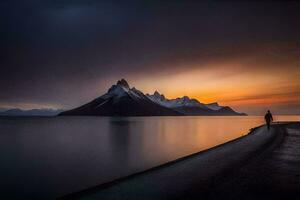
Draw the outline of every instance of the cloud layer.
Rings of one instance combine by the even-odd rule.
[[[1,55],[0,66],[0,106],[51,106],[68,108],[78,105],[99,95],[118,78],[125,77],[139,88],[149,91],[155,87],[170,96],[186,93],[196,97],[201,101],[217,101],[231,104],[244,111],[255,104],[261,111],[265,107],[252,101],[273,97],[279,112],[295,112],[295,99],[291,98],[293,92],[299,96],[299,69],[300,43],[299,39],[300,29],[298,25],[300,4],[296,2],[244,2],[212,1],[199,3],[195,1],[167,1],[163,3],[156,1],[131,2],[109,1],[24,1],[4,1],[0,3],[1,42],[0,51]],[[284,103],[276,100],[285,97]],[[287,105],[294,105],[290,110]],[[185,79],[188,84],[182,85]]]

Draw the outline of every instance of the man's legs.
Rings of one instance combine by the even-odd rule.
[[[270,122],[267,122],[267,127],[269,131],[270,128]]]

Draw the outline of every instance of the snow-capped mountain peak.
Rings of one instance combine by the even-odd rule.
[[[204,107],[204,104],[200,103],[199,101],[195,99],[191,99],[187,96],[184,96],[180,98],[173,99],[169,99],[165,98],[165,96],[161,94],[157,91],[155,91],[154,94],[151,95],[147,94],[147,97],[154,102],[166,107],[172,108],[184,106],[195,107]]]
[[[101,97],[104,98],[109,98],[113,97],[115,101],[120,98],[125,96],[129,96],[136,99],[139,98],[146,98],[144,94],[140,91],[135,88],[136,87],[131,88],[125,79],[120,79],[122,80],[118,80],[116,84],[112,86],[111,87],[106,94]]]
[[[155,91],[152,95],[148,94],[145,95],[144,93],[136,89],[135,87],[131,88],[125,79],[120,79],[122,80],[118,80],[116,84],[111,86],[111,87],[106,94],[101,97],[105,99],[113,97],[114,101],[118,101],[121,97],[128,96],[135,99],[149,99],[153,102],[165,107],[171,108],[184,107],[182,106],[191,107],[197,107],[205,109],[208,109],[216,111],[224,107],[220,106],[217,102],[206,104],[201,103],[197,100],[192,98],[192,99],[187,96],[180,97],[175,99],[168,99],[162,94],[157,91]]]
[[[121,97],[127,94],[129,90],[129,87],[126,87],[120,84],[118,84],[111,86],[111,87],[108,91],[106,95],[112,96]]]
[[[180,98],[173,99],[169,99],[157,91],[155,91],[153,95],[145,94],[139,90],[133,87],[131,88],[125,79],[120,79],[116,84],[112,85],[106,93],[90,102],[79,107],[60,113],[60,115],[88,115],[111,116],[165,116],[198,115],[244,115],[246,114],[236,112],[229,107],[219,106],[217,103],[207,104],[200,103],[198,100],[189,98],[187,95]]]
[[[130,88],[128,82],[124,79],[119,80],[117,81],[117,85],[118,85],[125,88],[129,89]]]
[[[146,97],[143,92],[142,92],[134,87],[130,89],[129,92],[130,95],[135,98],[146,98]]]
[[[161,94],[157,91],[155,91],[153,95],[156,99],[160,99],[161,101],[165,100],[165,96],[162,94]],[[149,96],[149,95],[148,94],[148,96]]]
[[[122,79],[116,82],[116,84],[112,85],[106,93],[90,102],[74,109],[60,113],[60,115],[88,115],[111,116],[179,116],[183,114],[172,109],[167,108],[151,101],[144,93],[133,87],[131,89],[126,80]]]

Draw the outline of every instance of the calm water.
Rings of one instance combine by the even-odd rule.
[[[1,186],[0,197],[19,198],[23,197],[40,199],[53,198],[90,187],[120,177],[144,170],[216,145],[223,143],[246,134],[250,128],[262,124],[262,117],[138,117],[120,118],[98,117],[80,117],[6,118],[1,117],[0,122],[0,156],[1,160],[0,171]],[[279,116],[274,120],[300,120],[300,116]]]

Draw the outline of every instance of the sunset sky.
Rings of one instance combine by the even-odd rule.
[[[46,107],[68,109],[85,103],[102,94],[119,79],[124,78],[133,86],[146,93],[152,93],[156,90],[170,98],[180,97],[185,95],[195,98],[204,103],[218,102],[222,105],[228,105],[240,112],[257,115],[263,114],[269,108],[276,114],[300,114],[300,3],[293,1],[264,1],[209,1],[199,3],[195,1],[143,1],[115,1],[69,0],[53,1],[15,0],[7,1],[0,2],[0,43],[0,108],[20,107],[25,109]]]

